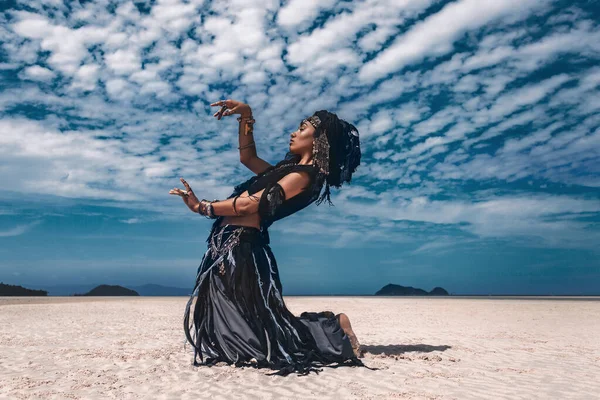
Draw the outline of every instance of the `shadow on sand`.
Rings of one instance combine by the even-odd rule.
[[[441,345],[437,346],[424,344],[414,344],[410,345],[361,345],[361,350],[367,353],[374,354],[396,355],[400,355],[407,352],[419,352],[426,353],[434,351],[444,351],[452,347],[451,346],[445,345]]]

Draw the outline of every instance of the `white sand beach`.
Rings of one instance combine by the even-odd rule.
[[[600,399],[600,301],[586,300],[424,298],[336,297],[285,297],[286,303],[293,312],[329,310],[346,313],[351,319],[355,332],[367,351],[363,363],[381,369],[376,371],[356,367],[326,368],[318,375],[265,376],[268,370],[243,369],[226,366],[196,367],[192,365],[193,348],[188,344],[184,350],[183,315],[187,297],[167,297],[71,298],[67,297],[27,298],[2,297],[0,301],[0,399],[215,399],[399,399]]]

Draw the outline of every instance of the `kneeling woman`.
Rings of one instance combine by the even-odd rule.
[[[316,201],[318,206],[326,197],[331,205],[329,185],[339,187],[345,182],[350,182],[352,174],[360,163],[361,154],[358,132],[354,126],[326,111],[318,111],[300,123],[299,128],[291,134],[290,147],[283,160],[273,166],[256,156],[252,134],[253,119],[249,105],[232,100],[226,100],[211,104],[223,107],[214,115],[220,119],[224,115],[240,114],[239,136],[241,161],[257,175],[237,186],[227,200],[199,201],[186,181],[181,178],[186,190],[174,188],[169,193],[180,195],[191,210],[216,220],[207,239],[208,247],[199,266],[193,292],[187,304],[184,316],[184,327],[186,338],[194,347],[194,365],[211,365],[221,361],[238,366],[268,367],[277,371],[273,374],[286,375],[291,372],[306,374],[323,366],[362,365],[360,347],[346,314],[328,312],[304,312],[298,317],[292,314],[284,303],[277,263],[269,244],[268,227],[275,221],[290,215]],[[327,186],[324,193],[319,197],[323,185]],[[202,364],[196,363],[198,354]]]

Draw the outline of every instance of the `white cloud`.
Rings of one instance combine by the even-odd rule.
[[[358,40],[358,44],[363,51],[374,51],[380,49],[382,45],[389,37],[393,36],[397,32],[397,28],[393,26],[389,26],[378,26],[376,29],[362,37]]]
[[[47,68],[42,67],[38,65],[34,65],[24,69],[21,74],[21,78],[24,79],[34,80],[47,82],[53,79],[57,75],[53,71]]]
[[[557,88],[571,79],[567,74],[560,74],[534,84],[528,85],[505,94],[495,100],[491,108],[482,111],[478,114],[476,122],[479,124],[485,124],[499,120],[511,114],[520,108],[537,103],[551,93]]]
[[[19,79],[0,93],[3,177],[18,194],[34,185],[43,193],[85,200],[94,199],[126,206],[164,212],[165,219],[185,210],[174,210],[164,188],[178,184],[175,175],[183,175],[216,196],[229,194],[232,185],[251,175],[239,162],[237,150],[237,124],[233,118],[215,121],[208,103],[227,97],[249,102],[256,118],[255,135],[260,156],[274,164],[286,153],[288,136],[299,120],[318,109],[329,109],[355,124],[361,133],[363,160],[352,185],[334,193],[334,201],[342,202],[339,227],[351,227],[370,240],[386,240],[387,231],[369,234],[369,222],[357,217],[360,201],[374,201],[386,211],[376,215],[378,226],[385,226],[391,214],[399,220],[385,228],[391,231],[405,220],[438,225],[468,223],[468,232],[484,236],[518,234],[519,230],[545,236],[536,224],[547,229],[549,241],[562,238],[559,227],[577,237],[586,233],[577,221],[547,222],[545,213],[513,217],[494,196],[484,199],[500,209],[496,214],[479,203],[456,200],[466,179],[488,185],[503,185],[522,179],[598,187],[600,172],[593,162],[598,155],[599,69],[590,66],[600,50],[597,22],[575,6],[568,11],[555,9],[541,29],[523,24],[510,25],[536,13],[544,21],[549,1],[454,1],[420,21],[418,17],[435,3],[429,0],[367,0],[363,2],[288,2],[279,10],[280,3],[270,0],[219,5],[208,2],[168,0],[147,5],[150,13],[140,13],[134,3],[124,2],[111,12],[103,2],[74,3],[68,13],[61,2],[45,7],[29,1],[29,12],[12,11],[0,29],[5,60],[0,67],[8,75],[15,70]],[[22,106],[33,107],[40,112],[30,121],[7,112]],[[548,76],[559,56],[568,54],[560,63],[574,67]],[[507,199],[520,203],[527,194],[519,196],[507,188]],[[145,195],[142,202],[128,186],[130,182]],[[536,200],[539,207],[559,200],[550,197]],[[319,229],[334,225],[323,213],[323,224],[314,225]],[[428,201],[435,195],[450,196],[449,201]],[[353,237],[340,238],[336,245],[345,246]],[[452,53],[460,40],[460,52]]]
[[[461,0],[448,4],[439,12],[419,23],[404,35],[400,37],[389,47],[383,51],[373,60],[362,66],[358,77],[366,83],[374,81],[390,73],[400,70],[405,66],[421,60],[427,57],[435,57],[451,52],[455,40],[466,31],[478,29],[503,16],[510,14],[515,14],[523,18],[534,8],[540,6],[544,1],[534,1],[506,0],[502,1],[490,0]]]
[[[86,90],[90,91],[95,89],[100,69],[98,65],[91,64],[87,64],[81,66],[75,74],[73,82],[71,88]]]
[[[65,74],[72,75],[77,71],[80,62],[88,55],[87,46],[102,42],[106,35],[105,29],[98,27],[83,27],[79,29],[72,29],[66,26],[53,24],[45,17],[33,13],[20,11],[14,13],[19,20],[12,25],[12,29],[21,36],[26,38],[40,40],[40,46],[42,50],[48,51],[52,54],[47,58],[47,63]]]
[[[481,238],[506,238],[518,236],[529,239],[522,245],[575,248],[593,248],[593,243],[600,239],[600,232],[589,230],[589,223],[577,221],[577,214],[582,213],[596,213],[600,211],[600,203],[594,200],[564,196],[536,195],[525,196],[504,196],[500,198],[489,198],[475,203],[468,201],[433,201],[425,197],[415,197],[411,199],[387,198],[365,207],[361,204],[349,201],[344,202],[343,206],[350,214],[367,218],[373,217],[383,220],[408,221],[422,221],[437,224],[450,224],[467,223],[460,228]],[[555,216],[569,214],[568,218],[559,219]]]
[[[41,223],[41,221],[34,221],[28,224],[21,224],[7,230],[1,231],[0,232],[0,237],[10,237],[22,235],[30,230],[34,227]]]
[[[43,39],[49,35],[52,30],[52,26],[45,17],[34,13],[24,12],[19,12],[15,14],[21,19],[13,25],[13,30],[22,36],[32,39]]]
[[[141,69],[141,62],[140,58],[135,49],[119,49],[113,53],[105,55],[106,65],[116,73],[121,75],[128,74],[135,72]]]
[[[336,3],[335,0],[291,0],[280,9],[277,15],[277,22],[278,24],[287,28],[298,28],[299,25],[305,25],[304,30],[306,29],[306,25],[310,25],[312,22],[311,20],[316,18],[319,13],[323,10],[331,7]]]
[[[134,87],[127,82],[126,80],[122,79],[111,79],[106,82],[106,90],[108,94],[111,98],[120,100],[131,99],[135,96]]]
[[[135,224],[141,222],[139,218],[130,218],[128,219],[119,221],[128,224]]]

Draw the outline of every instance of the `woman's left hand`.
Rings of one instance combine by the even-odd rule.
[[[183,190],[178,188],[174,188],[170,190],[169,194],[178,195],[182,197],[185,204],[189,207],[191,211],[197,213],[199,208],[199,203],[200,203],[198,199],[187,182],[183,178],[179,178],[187,190]]]

